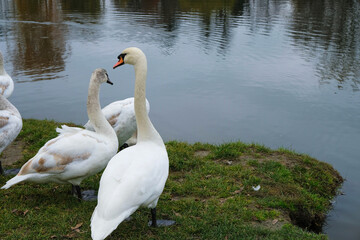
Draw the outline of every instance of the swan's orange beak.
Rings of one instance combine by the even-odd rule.
[[[122,57],[119,57],[119,60],[113,67],[114,70],[115,68],[124,64],[124,61]]]

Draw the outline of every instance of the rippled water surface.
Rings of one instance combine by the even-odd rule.
[[[336,199],[335,208],[330,214],[325,231],[331,239],[360,239],[360,72],[360,3],[356,0],[343,1],[329,0],[233,0],[225,1],[175,0],[129,1],[106,0],[73,1],[0,0],[0,50],[4,53],[6,70],[15,80],[15,90],[10,99],[19,110],[24,118],[52,119],[82,124],[87,121],[86,102],[88,82],[92,71],[98,67],[106,68],[115,86],[106,85],[101,88],[101,101],[103,106],[113,101],[132,96],[134,89],[134,75],[132,66],[125,66],[120,69],[111,70],[118,55],[125,47],[138,46],[146,53],[148,60],[147,96],[151,105],[150,118],[165,140],[201,141],[220,144],[226,141],[240,140],[248,142],[258,142],[274,148],[285,147],[309,154],[334,166],[347,179],[342,190],[345,194]]]

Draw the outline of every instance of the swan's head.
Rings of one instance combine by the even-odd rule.
[[[139,60],[140,59],[146,59],[145,54],[139,48],[133,47],[129,47],[131,48],[127,48],[124,50],[122,52],[118,57],[119,60],[118,61],[113,67],[113,69],[124,64],[127,64],[136,65],[136,64]]]
[[[113,84],[110,80],[109,78],[106,70],[101,68],[98,68],[94,70],[92,74],[92,78],[93,80],[99,82],[97,83],[101,83],[100,84],[105,82],[110,84],[113,85]]]

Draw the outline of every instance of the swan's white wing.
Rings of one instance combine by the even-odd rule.
[[[76,127],[70,127],[66,125],[62,125],[61,128],[56,128],[56,132],[60,133],[61,134],[65,134],[67,133],[72,134],[76,133],[80,131],[83,131],[84,129]]]
[[[155,205],[164,187],[168,174],[168,162],[166,150],[160,148],[154,144],[144,147],[145,143],[124,149],[111,159],[101,178],[98,196],[98,204],[93,214],[91,222],[92,234],[97,235],[99,232],[109,234],[126,218],[132,214],[135,210],[141,206],[149,206],[156,207],[152,204],[155,202]],[[103,223],[106,222],[106,227]]]
[[[122,192],[120,188],[127,188],[125,184],[129,181],[123,180],[128,170],[134,162],[127,158],[133,151],[133,147],[127,148],[121,151],[121,155],[123,158],[119,157],[120,152],[111,159],[100,180],[100,186],[98,194],[98,203],[91,217],[91,231],[92,239],[96,240],[99,239],[105,239],[122,221],[133,213],[140,205],[131,200],[132,194],[127,194],[127,192]],[[119,196],[121,192],[124,194]],[[110,203],[108,206],[106,202]],[[134,186],[127,186],[132,187]]]
[[[22,121],[21,117],[17,116],[11,112],[7,110],[0,110],[0,153],[16,138],[20,131],[22,127]]]
[[[31,174],[34,179],[27,179],[36,181],[44,176],[48,177],[46,181],[65,182],[72,179],[81,179],[102,170],[106,165],[107,161],[116,153],[116,150],[112,152],[107,139],[93,132],[76,128],[72,130],[67,129],[66,132],[51,140],[46,143],[33,158],[23,165],[18,175],[21,176]],[[50,175],[55,179],[49,179]]]

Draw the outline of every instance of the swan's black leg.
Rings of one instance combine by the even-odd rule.
[[[156,207],[151,209],[152,222],[151,227],[157,227],[156,212]]]
[[[155,208],[151,208],[151,214],[152,220],[148,222],[148,226],[155,227],[161,227],[170,226],[176,223],[172,220],[160,220],[162,219],[157,220],[156,211],[156,206]]]
[[[3,171],[1,160],[0,162],[0,175],[4,175],[4,169]]]
[[[76,194],[78,199],[81,200],[82,200],[82,197],[81,190],[80,186],[76,185],[72,185],[72,190],[73,194]]]
[[[77,195],[79,200],[83,200],[82,199],[81,189],[80,186],[76,185],[75,188]]]
[[[120,145],[119,151],[120,151],[130,146],[126,143],[124,143],[121,147]]]

